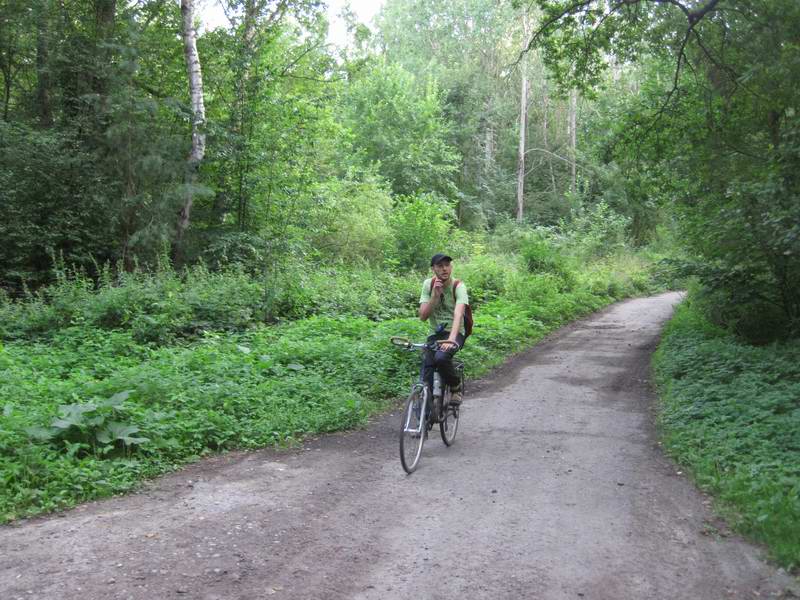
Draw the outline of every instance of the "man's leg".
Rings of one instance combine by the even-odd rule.
[[[465,339],[460,333],[457,337],[458,348],[451,348],[447,350],[438,350],[434,357],[434,364],[441,374],[445,384],[449,386],[451,390],[451,403],[456,404],[460,404],[461,400],[461,382],[460,377],[453,364],[453,357],[458,350],[463,346]],[[449,332],[442,332],[443,336],[441,339],[445,339],[449,336]]]

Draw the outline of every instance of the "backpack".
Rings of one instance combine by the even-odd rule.
[[[473,328],[474,322],[471,307],[468,303],[465,307],[464,317],[465,339],[471,335]],[[453,299],[455,304],[456,298],[456,289],[458,285],[462,283],[461,280],[456,279],[452,287],[453,293]],[[433,280],[431,282],[431,294],[432,292]]]

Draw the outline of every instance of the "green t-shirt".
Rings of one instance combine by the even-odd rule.
[[[430,323],[432,332],[435,332],[440,324],[444,324],[446,330],[451,332],[454,312],[456,304],[469,304],[468,296],[466,287],[464,283],[460,282],[455,291],[455,300],[452,287],[455,280],[451,279],[443,290],[443,300],[436,306],[428,319]],[[431,283],[433,278],[429,278],[424,281],[419,302],[421,304],[431,301]],[[460,326],[460,333],[463,335],[465,331],[463,320]]]

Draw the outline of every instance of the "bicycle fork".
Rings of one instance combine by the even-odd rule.
[[[442,379],[440,374],[438,371],[434,371],[433,378],[433,389],[432,393],[433,399],[433,413],[434,419],[429,419],[431,427],[435,421],[436,422],[440,421],[441,419],[443,404],[443,392],[444,394]]]
[[[419,391],[419,398],[412,410],[408,412],[404,426],[405,433],[421,434],[426,430],[427,414],[429,410],[428,399],[428,393],[426,387],[422,387]],[[417,423],[416,428],[412,423],[412,416],[416,417]]]

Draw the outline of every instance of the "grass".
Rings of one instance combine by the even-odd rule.
[[[654,358],[654,366],[663,401],[660,422],[666,449],[677,461],[689,468],[699,486],[715,494],[721,512],[736,529],[767,545],[774,560],[790,570],[800,566],[800,342],[759,347],[748,345],[708,323],[689,301],[680,306],[665,330],[661,344]]]

